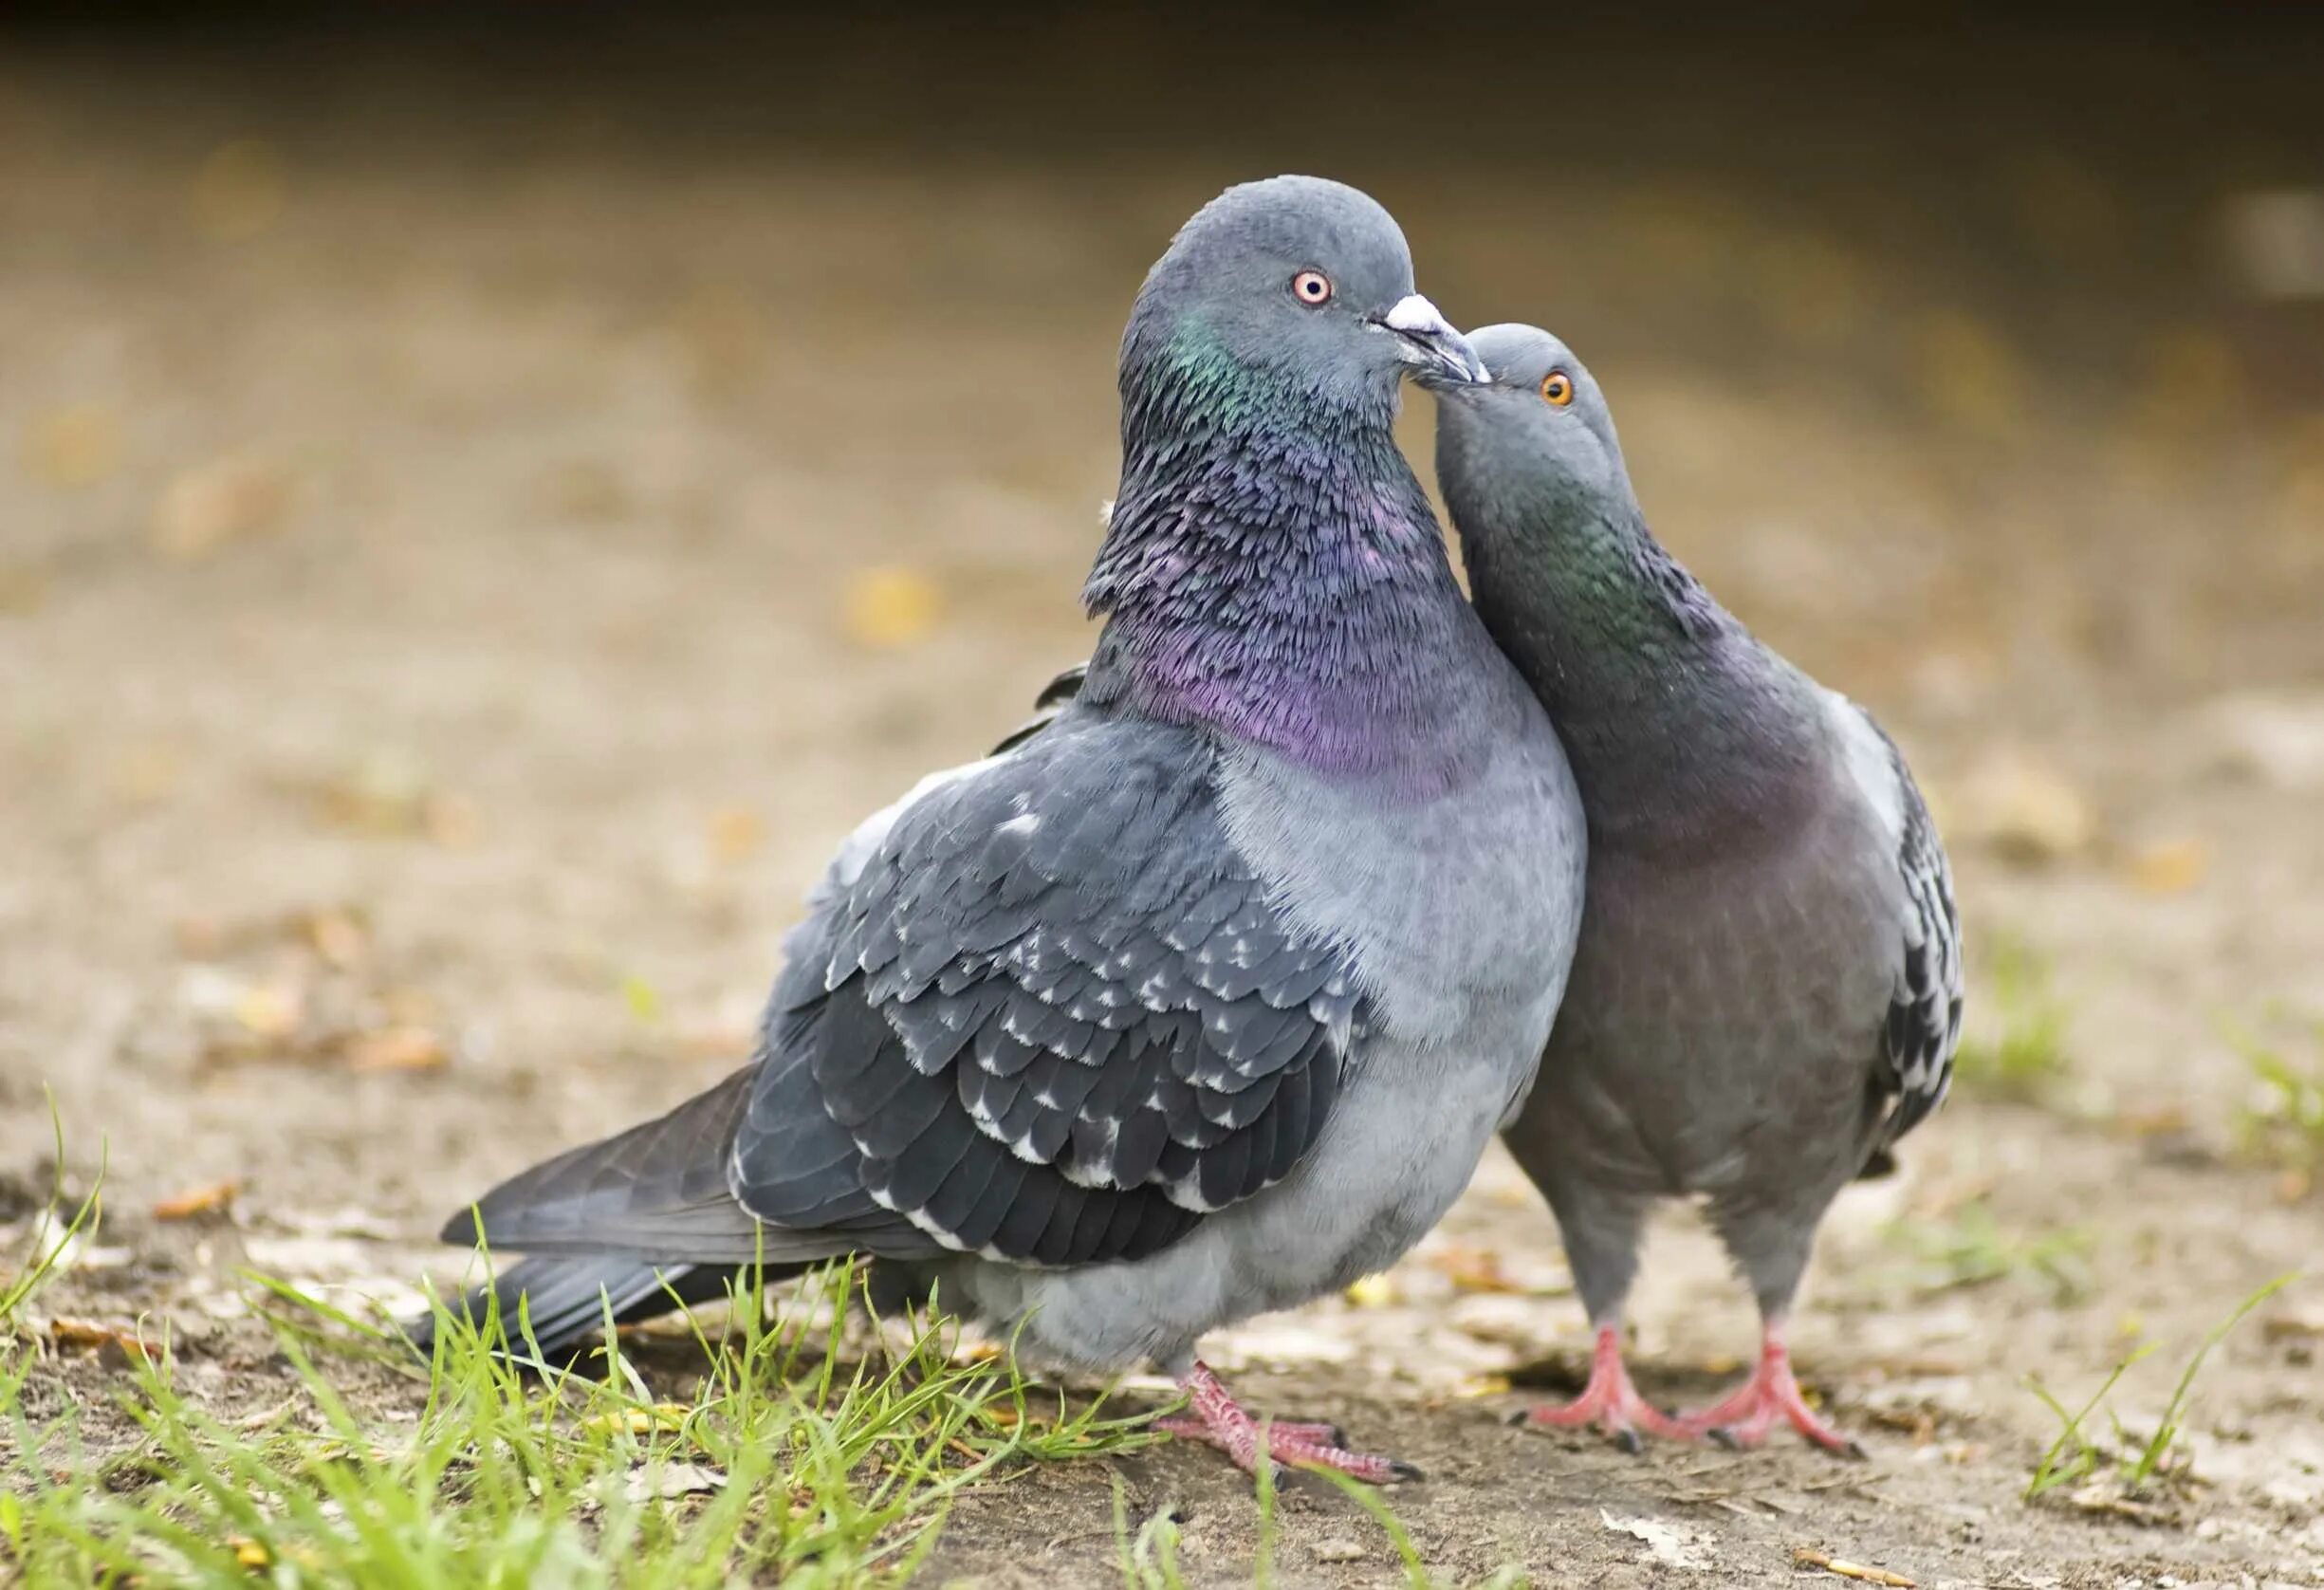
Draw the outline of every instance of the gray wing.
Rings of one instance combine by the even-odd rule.
[[[1883,1056],[1895,1099],[1884,1142],[1893,1144],[1940,1106],[1949,1088],[1964,1008],[1962,938],[1947,860],[1924,801],[1899,750],[1876,724],[1872,724],[1891,760],[1900,798],[1901,832],[1896,859],[1904,882],[1903,952],[1883,1031]]]
[[[1033,715],[996,744],[992,754],[1002,754],[1024,743],[1046,728],[1078,698],[1086,677],[1089,664],[1085,661],[1071,666],[1053,677],[1036,698]]]
[[[1297,933],[1228,842],[1213,797],[1213,749],[1193,733],[1068,709],[1007,753],[923,788],[853,855],[854,875],[829,877],[822,909],[792,937],[791,962],[769,1008],[759,1075],[733,1144],[730,1176],[744,1207],[768,1224],[801,1229],[868,1197],[943,1247],[1047,1266],[1134,1257],[1175,1241],[1209,1212],[1286,1176],[1321,1132],[1363,1017],[1343,951]]]

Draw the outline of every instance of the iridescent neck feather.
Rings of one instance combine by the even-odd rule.
[[[1339,401],[1282,372],[1249,368],[1194,326],[1145,340],[1134,323],[1123,361],[1123,471],[1105,540],[1083,593],[1089,611],[1109,616],[1084,697],[1259,743],[1322,772],[1412,771],[1452,756],[1446,680],[1462,602],[1432,510],[1391,435],[1394,389]]]

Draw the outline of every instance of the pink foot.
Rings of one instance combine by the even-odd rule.
[[[1198,1360],[1179,1383],[1190,1398],[1190,1414],[1157,1421],[1157,1427],[1174,1435],[1197,1439],[1223,1449],[1245,1472],[1255,1472],[1261,1457],[1261,1431],[1258,1421],[1236,1402],[1213,1371]],[[1395,1459],[1347,1451],[1337,1427],[1323,1422],[1270,1424],[1265,1433],[1266,1455],[1279,1463],[1334,1470],[1375,1485],[1421,1479],[1420,1470]]]
[[[1679,1422],[1689,1434],[1709,1436],[1746,1451],[1762,1445],[1780,1418],[1811,1441],[1837,1454],[1860,1459],[1866,1455],[1862,1447],[1819,1416],[1806,1404],[1794,1373],[1780,1328],[1771,1324],[1766,1331],[1759,1364],[1742,1388],[1708,1409],[1683,1416]]]
[[[1625,1368],[1615,1328],[1607,1325],[1597,1330],[1590,1377],[1580,1396],[1562,1406],[1536,1406],[1522,1416],[1526,1424],[1564,1428],[1596,1424],[1617,1446],[1634,1454],[1643,1451],[1640,1431],[1658,1437],[1693,1440],[1698,1434],[1647,1402],[1637,1392]]]
[[[1278,1445],[1286,1440],[1327,1446],[1344,1446],[1347,1437],[1339,1425],[1322,1421],[1272,1420],[1267,1424],[1272,1443]],[[1167,1416],[1154,1420],[1151,1428],[1177,1438],[1200,1442],[1224,1449],[1227,1443],[1221,1433],[1194,1414]]]

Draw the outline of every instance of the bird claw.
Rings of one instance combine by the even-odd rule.
[[[1861,1444],[1842,1433],[1807,1405],[1790,1363],[1788,1353],[1779,1337],[1771,1337],[1763,1347],[1760,1361],[1743,1386],[1710,1409],[1680,1417],[1679,1423],[1691,1433],[1704,1436],[1731,1451],[1756,1450],[1763,1444],[1779,1421],[1787,1423],[1811,1442],[1839,1456],[1864,1460],[1868,1455]]]
[[[1212,1370],[1198,1361],[1181,1382],[1189,1396],[1191,1413],[1155,1421],[1165,1433],[1219,1447],[1245,1471],[1256,1473],[1262,1460],[1271,1460],[1278,1473],[1283,1466],[1330,1470],[1376,1485],[1414,1482],[1426,1477],[1416,1466],[1393,1458],[1348,1451],[1344,1433],[1337,1424],[1321,1421],[1270,1422],[1263,1427],[1235,1401]]]
[[[1598,1332],[1589,1381],[1580,1396],[1563,1406],[1542,1406],[1524,1411],[1513,1422],[1557,1428],[1595,1425],[1620,1450],[1633,1456],[1644,1454],[1643,1433],[1660,1437],[1692,1439],[1694,1433],[1639,1396],[1622,1364],[1618,1340],[1611,1327]]]

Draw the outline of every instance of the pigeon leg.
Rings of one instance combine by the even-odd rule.
[[[1183,1423],[1200,1424],[1201,1433],[1194,1437],[1222,1448],[1245,1471],[1255,1472],[1261,1456],[1262,1433],[1258,1421],[1234,1399],[1213,1370],[1197,1359],[1178,1382],[1190,1400],[1191,1414],[1186,1420],[1171,1420],[1165,1428]],[[1331,1469],[1375,1485],[1421,1479],[1420,1470],[1394,1459],[1353,1452],[1338,1445],[1337,1427],[1323,1424],[1269,1425],[1264,1441],[1267,1455],[1279,1462],[1297,1466]],[[1172,1429],[1171,1433],[1193,1433]]]
[[[1347,1438],[1342,1426],[1325,1421],[1269,1420],[1268,1427],[1275,1443],[1286,1439],[1336,1447],[1344,1446]],[[1198,1416],[1184,1414],[1154,1419],[1151,1428],[1177,1438],[1196,1441],[1225,1449],[1227,1443],[1223,1435]]]
[[[1689,1434],[1709,1436],[1745,1451],[1761,1446],[1780,1418],[1811,1441],[1839,1455],[1861,1458],[1866,1455],[1862,1447],[1815,1413],[1805,1402],[1792,1367],[1780,1319],[1767,1322],[1760,1359],[1751,1377],[1735,1393],[1708,1409],[1683,1416],[1678,1422]]]
[[[1659,1437],[1692,1440],[1698,1433],[1647,1402],[1634,1388],[1623,1362],[1617,1329],[1611,1323],[1597,1328],[1589,1382],[1578,1397],[1562,1406],[1539,1405],[1524,1414],[1523,1423],[1562,1428],[1595,1424],[1618,1446],[1633,1454],[1643,1451],[1640,1432]]]

